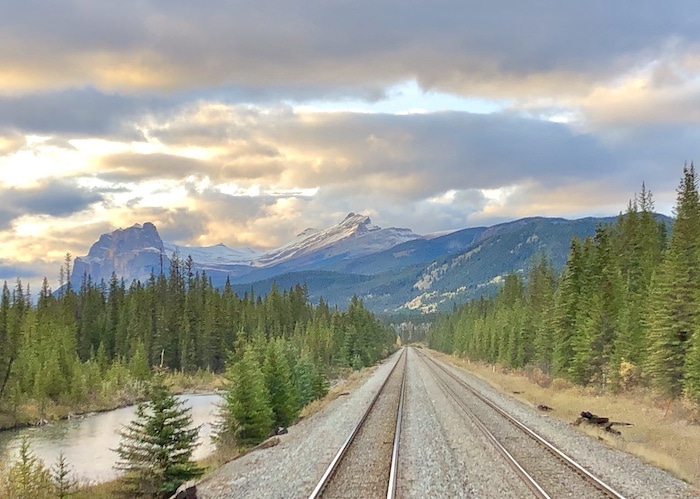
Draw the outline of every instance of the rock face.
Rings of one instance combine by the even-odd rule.
[[[128,283],[133,279],[138,279],[144,282],[149,278],[151,273],[159,274],[162,266],[164,273],[169,269],[170,261],[165,252],[163,243],[155,226],[148,222],[142,225],[138,224],[128,228],[115,230],[114,232],[102,235],[97,242],[92,245],[87,256],[76,258],[74,262],[72,284],[79,286],[85,274],[90,275],[93,283],[98,283],[102,280],[108,282],[113,272],[120,278],[124,277]]]

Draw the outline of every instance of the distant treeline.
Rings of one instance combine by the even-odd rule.
[[[677,194],[674,222],[669,236],[665,224],[656,220],[651,192],[644,187],[614,224],[598,227],[594,237],[572,240],[569,257],[562,274],[558,277],[543,257],[524,274],[515,273],[507,276],[497,297],[479,299],[457,308],[436,322],[430,333],[430,346],[439,350],[510,367],[538,369],[552,377],[564,378],[574,383],[618,390],[641,385],[650,386],[668,398],[683,397],[700,404],[700,205],[695,167],[685,166]]]
[[[294,376],[296,407],[322,394],[326,376],[335,368],[368,366],[388,354],[395,341],[395,334],[375,318],[356,297],[345,311],[331,308],[321,300],[315,307],[309,303],[305,286],[300,285],[281,291],[276,286],[264,297],[247,294],[238,297],[227,283],[223,289],[214,288],[206,273],[193,273],[193,260],[173,257],[168,274],[152,275],[146,283],[135,281],[128,285],[114,274],[109,282],[94,283],[88,275],[83,276],[80,289],[71,288],[71,257],[67,255],[61,274],[64,285],[53,294],[45,278],[35,305],[19,279],[12,289],[4,282],[0,302],[0,412],[14,410],[28,400],[77,406],[103,399],[115,399],[150,377],[152,365],[184,372],[206,371],[224,372],[242,359],[245,351],[254,350],[261,369],[264,365],[266,350],[285,356],[283,362]],[[314,380],[314,390],[303,386],[310,379]]]

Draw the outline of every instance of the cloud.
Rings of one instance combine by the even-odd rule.
[[[41,0],[7,5],[0,43],[0,67],[6,92],[21,92],[25,89],[72,88],[92,84],[109,91],[166,90],[225,86],[286,95],[303,95],[311,87],[314,97],[340,89],[347,93],[379,96],[387,83],[416,78],[425,88],[438,88],[470,95],[578,95],[597,82],[608,81],[627,68],[653,60],[671,39],[683,48],[698,41],[696,5],[689,0],[679,0],[659,11],[655,1],[642,0],[633,7],[596,0],[585,4],[548,0],[519,8],[504,0],[484,3],[442,1],[428,4],[392,1],[334,2],[269,2],[265,4],[229,1],[206,9],[185,0],[104,6],[71,1],[57,6],[47,0]]]
[[[14,289],[17,276],[22,275],[31,278],[43,278],[44,276],[37,269],[35,265],[26,263],[24,264],[10,261],[0,258],[0,282],[6,282],[11,290]]]
[[[34,187],[26,188],[10,188],[0,189],[1,194],[6,207],[4,220],[9,224],[9,218],[13,219],[26,214],[34,215],[43,214],[58,217],[64,217],[84,209],[95,203],[101,202],[104,198],[101,194],[87,189],[81,188],[68,181],[60,179],[48,179]]]
[[[45,91],[21,95],[0,96],[0,126],[27,134],[67,134],[81,136],[112,136],[125,140],[138,140],[143,137],[129,122],[134,116],[143,114],[150,109],[157,110],[161,104],[155,99],[104,93],[90,87],[53,91]]]
[[[176,178],[184,178],[196,173],[204,172],[211,167],[203,161],[178,155],[161,153],[141,154],[130,152],[110,155],[103,157],[97,170],[99,178],[109,182],[136,182],[146,180]]]
[[[492,188],[499,186],[506,175],[515,183],[520,179],[543,175],[551,179],[594,174],[610,161],[611,155],[595,135],[577,132],[565,124],[526,118],[511,114],[478,115],[461,112],[403,115],[343,113],[295,113],[286,108],[257,108],[217,105],[218,114],[212,115],[201,109],[183,109],[182,114],[168,118],[178,124],[172,137],[170,125],[155,125],[155,134],[163,144],[184,148],[196,145],[203,115],[212,120],[206,126],[210,137],[218,138],[211,145],[211,158],[207,163],[169,157],[132,155],[107,158],[104,164],[109,168],[126,163],[143,178],[171,175],[164,171],[170,168],[173,175],[207,174],[213,181],[237,181],[243,186],[260,183],[283,189],[343,186],[347,194],[371,192],[405,200],[419,200],[439,194],[448,189]]]
[[[13,210],[1,207],[0,208],[0,230],[6,230],[11,227],[11,223],[17,216],[17,212]]]
[[[4,130],[0,129],[0,157],[8,155],[16,152],[26,145],[26,140],[24,136],[16,131]]]

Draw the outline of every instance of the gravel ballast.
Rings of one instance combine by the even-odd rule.
[[[408,367],[397,485],[398,497],[451,497],[485,498],[532,497],[531,493],[458,406],[444,394],[428,369],[410,347],[407,352]],[[338,450],[360,418],[398,358],[398,352],[379,365],[361,385],[327,404],[324,408],[290,428],[288,434],[279,436],[279,445],[254,451],[226,464],[197,484],[197,498],[304,498],[309,496]],[[698,490],[669,474],[621,451],[611,449],[567,424],[499,392],[477,377],[447,363],[451,370],[507,412],[540,434],[628,498],[699,498]]]
[[[684,499],[700,497],[700,491],[665,471],[643,462],[637,457],[616,449],[609,448],[593,438],[578,431],[568,423],[548,416],[525,404],[499,392],[486,382],[449,363],[443,364],[512,416],[538,433],[609,485],[628,498],[643,499]]]
[[[490,498],[513,497],[530,497],[531,493],[474,424],[465,418],[461,411],[443,392],[432,375],[413,349],[409,349],[409,361],[413,367],[408,371],[409,378],[399,461],[399,497]]]
[[[279,436],[280,443],[276,446],[252,452],[230,462],[210,474],[197,484],[197,499],[252,498],[287,498],[308,497],[354,426],[358,422],[366,408],[395,363],[400,352],[397,352],[380,364],[366,382],[346,396],[338,397],[312,416],[288,428],[288,434]]]

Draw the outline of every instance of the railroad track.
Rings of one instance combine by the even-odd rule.
[[[360,420],[342,445],[309,497],[311,499],[322,497],[353,497],[394,499],[396,492],[396,484],[398,465],[398,455],[406,373],[406,350],[405,347]]]
[[[419,356],[434,375],[436,380],[444,391],[469,417],[527,485],[537,498],[577,497],[597,497],[623,499],[625,497],[598,478],[543,437],[507,413],[490,400],[482,395],[453,372],[424,352],[419,352]],[[498,435],[489,428],[499,427]],[[503,421],[509,423],[505,427]]]

